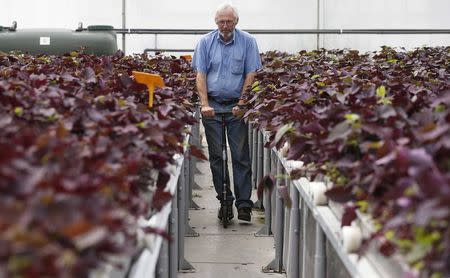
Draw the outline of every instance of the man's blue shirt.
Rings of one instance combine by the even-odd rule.
[[[226,43],[222,41],[217,30],[211,32],[202,37],[196,47],[193,57],[192,63],[195,70],[206,74],[207,81],[208,96],[220,101],[240,98],[245,78],[248,73],[254,72],[262,67],[256,40],[249,34],[236,28],[233,33],[233,39]]]

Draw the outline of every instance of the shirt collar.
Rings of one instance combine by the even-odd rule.
[[[226,45],[234,43],[236,31],[236,29],[234,29],[232,34],[232,38],[229,42],[225,42],[221,39],[220,34],[220,33],[218,30],[217,35],[217,40]]]

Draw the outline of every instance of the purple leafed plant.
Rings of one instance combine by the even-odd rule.
[[[314,177],[320,174],[328,176],[334,185],[326,194],[330,199],[345,203],[346,207],[342,224],[349,225],[356,216],[355,209],[369,213],[375,221],[376,233],[372,236],[381,240],[380,250],[384,255],[402,254],[404,259],[424,277],[445,277],[450,275],[450,61],[450,47],[422,48],[411,51],[396,50],[384,46],[380,52],[361,54],[354,50],[345,50],[301,52],[295,55],[277,52],[268,52],[262,55],[264,67],[257,75],[257,82],[245,96],[250,108],[243,116],[256,127],[270,132],[271,136],[267,146],[280,148],[288,141],[287,159],[300,160],[313,167],[308,174]]]
[[[191,113],[195,100],[195,77],[186,61],[172,57],[125,56],[120,52],[112,56],[99,57],[74,52],[63,56],[32,56],[20,54],[0,54],[0,276],[35,277],[85,277],[112,254],[132,256],[137,250],[136,237],[137,219],[161,208],[172,197],[163,191],[169,176],[165,167],[173,163],[174,154],[184,152],[183,141],[188,131],[187,126],[196,123]],[[146,86],[136,83],[130,75],[133,70],[161,74],[167,87],[155,91],[155,107],[147,109],[148,96]],[[146,232],[164,233],[150,228]]]

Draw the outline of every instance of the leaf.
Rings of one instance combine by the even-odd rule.
[[[404,271],[402,278],[418,278],[418,277],[415,273],[410,271],[406,271],[405,273]]]
[[[346,121],[343,121],[332,128],[329,133],[328,137],[325,141],[325,142],[330,143],[335,141],[339,139],[345,139],[352,133],[352,129],[350,124]]]
[[[96,83],[97,81],[97,79],[94,70],[90,67],[88,67],[84,69],[83,73],[83,77],[86,81],[86,83]]]
[[[436,199],[434,200],[428,200],[421,204],[420,205],[417,210],[414,217],[415,221],[415,224],[419,226],[426,226],[430,221],[443,220],[447,219],[450,214],[450,209],[447,207],[441,207]]]
[[[288,189],[287,186],[283,186],[285,185],[281,186],[280,186],[277,188],[278,192],[282,198],[283,201],[285,206],[289,209],[292,207],[292,201],[289,195]]]
[[[167,184],[170,179],[170,175],[166,172],[164,171],[160,171],[158,174],[157,182],[157,186],[159,189],[163,189],[165,188]],[[160,156],[162,156],[161,154]]]
[[[355,122],[360,120],[360,116],[357,114],[346,114],[345,113],[344,118],[347,120],[351,123]]]
[[[353,198],[352,189],[351,187],[337,186],[327,190],[325,193],[326,196],[333,201],[341,203],[344,203],[349,201]]]
[[[382,240],[380,245],[379,248],[380,253],[388,257],[394,254],[397,249],[396,247],[391,241],[387,240]]]
[[[23,111],[24,111],[22,107],[15,107],[14,111],[15,115],[20,117],[21,115],[22,117]]]
[[[190,154],[197,158],[205,161],[208,160],[208,159],[203,152],[203,151],[196,146],[194,145],[190,145]]]
[[[272,145],[276,145],[283,136],[292,129],[293,123],[291,122],[292,123],[285,124],[280,128],[277,131],[275,135],[275,137],[272,143]]]
[[[87,111],[87,116],[88,114],[89,118],[95,122],[105,121],[105,119],[103,115],[97,110],[92,108],[89,108]]]
[[[385,156],[375,161],[375,165],[380,166],[386,165],[389,164],[396,159],[396,153],[394,152],[390,152],[392,153],[389,153]]]
[[[170,195],[170,192],[164,191],[161,189],[159,189],[155,191],[152,198],[151,206],[158,211],[160,211],[164,205],[166,205],[172,198],[173,197],[171,193]]]
[[[73,238],[88,232],[89,231],[96,226],[91,222],[86,219],[79,219],[78,221],[68,224],[63,228],[62,232],[64,236],[71,238]]]
[[[357,207],[355,206],[345,206],[344,208],[344,212],[341,221],[341,227],[346,226],[350,226],[354,219],[355,220],[357,218],[356,211]]]
[[[146,233],[156,234],[163,237],[164,238],[170,242],[172,242],[172,237],[168,234],[166,230],[158,229],[160,228],[149,227],[145,227],[141,229]]]
[[[257,187],[257,196],[260,201],[263,197],[263,194],[265,190],[268,190],[270,194],[271,193],[275,185],[275,179],[273,175],[267,175],[263,177],[260,183]]]
[[[419,140],[423,141],[421,142],[431,141],[435,140],[444,135],[449,133],[450,127],[450,125],[439,125],[441,126],[436,126],[430,130],[425,130],[422,132],[418,134]]]
[[[83,233],[76,237],[73,241],[75,245],[78,250],[85,250],[89,248],[91,248],[96,245],[103,241],[108,236],[108,232],[105,228],[100,226],[89,230],[88,232]]]

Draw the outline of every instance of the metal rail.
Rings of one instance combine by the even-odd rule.
[[[170,49],[152,48],[147,48],[143,50],[144,54],[145,54],[149,52],[194,52],[194,49]]]
[[[349,35],[353,34],[384,35],[400,35],[398,34],[408,35],[445,34],[450,34],[450,29],[243,29],[248,33],[256,35],[289,35],[304,34],[317,35],[317,45],[319,45],[319,39],[321,34],[326,35]],[[146,29],[138,28],[134,29],[132,28],[128,29],[112,29],[117,33],[122,35],[123,44],[125,44],[125,36],[133,34],[151,34],[155,35],[155,47],[157,44],[157,35],[203,35],[209,32],[213,31],[213,29]],[[152,49],[145,49],[143,53],[154,52],[194,52],[194,49],[160,49],[156,47]]]
[[[242,29],[245,31],[252,34],[272,35],[291,34],[450,34],[450,29]],[[163,35],[161,34],[170,35],[201,35],[213,31],[213,29],[152,29],[132,28],[128,29],[115,29],[111,30],[119,34],[150,34]]]
[[[377,249],[372,248],[358,260],[354,258],[359,256],[349,252],[344,245],[344,237],[341,227],[339,218],[328,204],[317,204],[315,189],[322,182],[311,182],[308,178],[304,177],[298,180],[292,180],[287,177],[292,170],[300,167],[301,162],[287,161],[277,150],[272,149],[270,153],[265,150],[263,159],[257,159],[254,155],[256,172],[264,171],[265,175],[271,174],[278,177],[275,187],[271,194],[276,196],[274,203],[267,207],[265,213],[265,226],[270,228],[273,223],[273,227],[275,246],[274,259],[263,268],[263,272],[286,272],[288,278],[295,277],[303,278],[312,277],[320,278],[331,277],[341,278],[356,277],[372,277],[376,278],[387,277],[401,277],[401,265],[391,260],[380,258]],[[288,189],[291,200],[291,208],[286,207],[279,191],[283,186]],[[253,130],[253,147],[261,145],[260,137],[265,138],[263,145],[267,140],[268,136],[260,136],[266,132]],[[274,160],[276,167],[271,167],[269,173],[266,168],[268,160]],[[265,192],[264,201],[272,199]],[[362,220],[357,220],[358,225],[362,225]],[[275,214],[274,218],[269,216]]]

